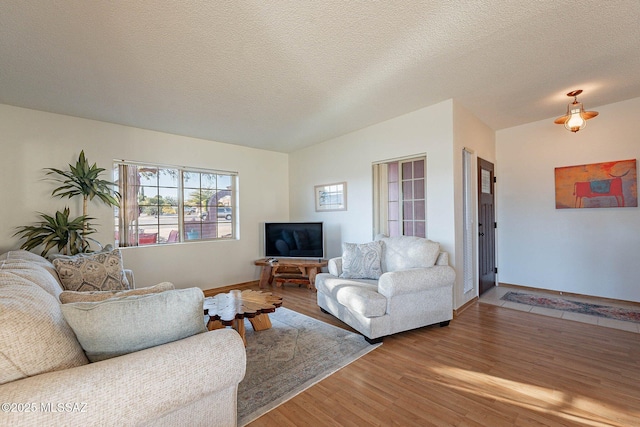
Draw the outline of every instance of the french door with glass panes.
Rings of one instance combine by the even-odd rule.
[[[387,205],[387,229],[389,236],[396,236],[400,235],[426,237],[426,190],[425,174],[426,157],[422,157],[386,163],[387,169],[388,200]]]

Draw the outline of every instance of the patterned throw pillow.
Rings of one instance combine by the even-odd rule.
[[[344,278],[359,279],[378,279],[382,274],[381,262],[382,250],[382,243],[378,241],[361,244],[343,243],[342,266],[342,272],[340,277]]]
[[[130,285],[124,272],[122,258],[118,248],[110,252],[101,252],[89,255],[85,254],[71,257],[63,257],[54,259],[53,262],[61,282],[65,290],[78,291],[97,291],[120,290],[130,289]]]

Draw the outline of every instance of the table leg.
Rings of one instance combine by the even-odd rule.
[[[308,288],[311,289],[315,289],[315,279],[318,272],[318,269],[315,267],[309,267],[308,270],[309,283]]]
[[[265,288],[267,285],[271,283],[272,272],[272,268],[271,265],[267,265],[262,267],[262,268],[259,285],[260,288]]]
[[[245,346],[246,348],[245,328],[244,323],[244,319],[234,319],[232,326],[232,328],[236,330],[239,334],[243,340]],[[210,318],[207,324],[207,329],[210,331],[218,329],[222,329],[226,326],[219,320],[212,320]]]
[[[207,324],[207,329],[210,331],[217,329],[221,329],[225,327],[220,320],[212,320],[210,317]]]
[[[271,267],[271,274],[269,282],[271,284],[276,275],[279,268],[280,267],[276,265],[276,266]],[[282,283],[276,280],[276,287],[281,287],[282,285]]]
[[[246,347],[247,342],[246,341],[245,332],[245,328],[244,319],[234,319],[232,327],[238,332],[244,343],[245,347]]]
[[[272,327],[272,325],[268,314],[264,313],[249,319],[254,331],[260,331],[268,329]]]

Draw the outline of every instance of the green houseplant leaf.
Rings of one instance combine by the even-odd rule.
[[[96,197],[105,204],[109,206],[119,206],[120,194],[113,189],[114,183],[100,178],[100,174],[106,169],[97,167],[96,162],[92,165],[88,162],[83,151],[81,151],[75,166],[70,164],[68,171],[52,168],[47,168],[47,175],[52,175],[53,180],[62,184],[51,192],[53,197],[70,198],[77,196],[82,196],[83,200],[83,216],[87,217],[87,202],[94,199]]]
[[[58,211],[52,216],[40,212],[39,215],[42,220],[34,225],[18,227],[18,231],[14,235],[27,240],[21,245],[21,249],[30,250],[42,246],[43,248],[41,255],[46,256],[49,251],[55,247],[59,253],[72,255],[87,251],[91,242],[98,242],[88,236],[96,232],[89,222],[95,218],[83,216],[78,217],[74,219],[70,219],[70,211],[67,206],[62,212]]]
[[[95,163],[91,165],[87,160],[83,151],[81,151],[75,165],[69,164],[69,170],[50,168],[45,169],[52,180],[62,184],[53,190],[52,196],[69,199],[78,196],[83,197],[83,208],[82,215],[74,219],[70,219],[70,211],[68,207],[52,216],[39,213],[41,221],[34,225],[18,227],[18,231],[14,235],[26,239],[20,248],[30,250],[41,247],[43,257],[55,247],[59,253],[72,254],[91,251],[90,246],[92,242],[102,247],[97,241],[88,236],[96,232],[89,222],[95,219],[87,215],[87,202],[96,198],[109,206],[119,206],[120,194],[113,189],[115,183],[99,178],[105,169],[97,167]]]

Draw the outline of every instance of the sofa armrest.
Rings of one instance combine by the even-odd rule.
[[[448,266],[449,264],[449,257],[447,252],[439,252],[439,254],[436,260],[435,265],[442,266]]]
[[[138,425],[159,418],[216,392],[237,386],[244,376],[246,367],[246,355],[243,341],[234,330],[222,329],[196,335],[170,343],[95,363],[27,378],[0,386],[0,402],[33,404],[36,411],[28,412],[11,412],[3,414],[3,422],[12,425],[57,425],[80,426],[107,425]],[[54,409],[60,404],[70,404],[68,411],[44,411],[42,405],[50,404]]]
[[[329,259],[327,268],[329,273],[334,276],[339,277],[342,272],[342,259],[341,257],[337,257],[335,258]]]
[[[378,292],[389,299],[395,295],[408,294],[442,287],[453,286],[455,279],[455,270],[449,266],[441,266],[437,265],[429,268],[419,268],[393,272],[384,273],[380,278],[378,284]]]
[[[135,280],[133,271],[129,269],[124,269],[125,276],[127,279],[130,285],[130,289],[135,289]]]

